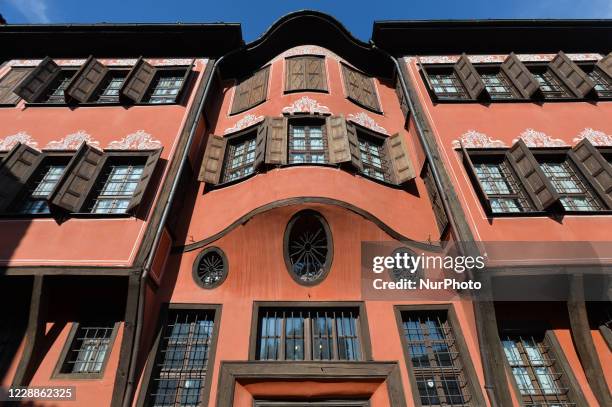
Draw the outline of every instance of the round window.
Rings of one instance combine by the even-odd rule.
[[[226,257],[223,251],[216,247],[209,247],[202,251],[197,257],[193,267],[193,277],[197,284],[204,288],[208,289],[217,287],[224,281],[227,276],[228,270],[228,265]]]
[[[391,255],[395,260],[395,267],[390,270],[391,277],[394,281],[398,282],[404,279],[414,281],[419,281],[422,277],[422,272],[420,267],[415,267],[416,253],[409,249],[404,247],[401,247],[394,250]]]
[[[324,279],[330,268],[333,255],[333,248],[331,232],[327,223],[323,216],[313,210],[304,210],[294,215],[287,226],[284,237],[284,257],[289,272],[296,282],[305,285],[315,284]]]

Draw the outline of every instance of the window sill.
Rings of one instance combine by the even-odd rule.
[[[65,216],[68,218],[102,218],[106,219],[111,218],[117,218],[121,219],[126,218],[135,218],[135,215],[130,213],[120,214],[105,214],[83,213],[70,213]],[[0,214],[0,219],[21,220],[49,219],[54,219],[58,217],[53,214],[14,214],[6,213],[4,214]]]
[[[581,216],[604,215],[612,215],[612,210],[602,210],[598,211],[571,211],[555,212],[541,211],[519,212],[495,213],[487,213],[487,217],[492,218],[520,218],[544,217],[567,216]]]

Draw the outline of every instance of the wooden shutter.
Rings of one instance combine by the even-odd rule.
[[[393,177],[394,183],[400,185],[415,178],[415,174],[408,152],[407,144],[403,135],[396,133],[395,134],[387,138],[384,143],[388,159],[389,168]]]
[[[253,166],[254,170],[258,170],[265,161],[265,156],[267,140],[267,134],[268,128],[265,120],[259,124],[257,128],[256,142],[255,157]]]
[[[539,84],[528,69],[518,58],[514,53],[511,53],[500,66],[500,68],[506,75],[519,92],[523,98],[531,98],[536,91],[539,90]]]
[[[288,127],[287,122],[287,118],[283,117],[269,117],[266,119],[267,131],[267,143],[265,155],[265,161],[267,164],[278,165],[282,165],[287,163],[287,131]]]
[[[361,82],[357,72],[347,66],[343,64],[342,67],[345,89],[348,98],[349,98],[360,103],[361,98],[362,100],[361,89]]]
[[[187,89],[188,89],[191,76],[191,73],[195,64],[195,59],[190,63],[192,64],[185,68],[185,72],[183,78],[182,85],[175,98],[175,102],[177,103],[181,102],[182,99]]]
[[[455,64],[453,68],[457,76],[472,99],[477,99],[485,89],[485,86],[480,76],[464,52]]]
[[[417,65],[422,73],[424,79],[427,85],[431,92],[435,95],[435,91],[430,78],[427,72],[427,71],[419,57],[417,55]]]
[[[127,76],[122,86],[120,93],[121,95],[130,99],[134,102],[137,103],[141,102],[145,96],[156,74],[156,69],[141,57],[140,57],[132,69]]]
[[[0,105],[14,105],[21,99],[18,95],[13,92],[17,86],[32,70],[28,68],[13,68],[4,76],[3,76],[0,82]]]
[[[16,88],[14,92],[25,100],[30,103],[36,102],[42,94],[61,71],[60,67],[50,58],[46,57],[39,65],[26,76]]]
[[[581,69],[560,50],[559,53],[553,58],[549,64],[549,67],[573,93],[579,97],[585,97],[595,86],[595,84],[582,69]]]
[[[608,75],[609,78],[612,78],[612,52],[600,60],[596,63],[596,67],[597,67]]]
[[[475,168],[467,150],[465,148],[461,142],[461,149],[464,166],[475,187],[476,192],[484,207],[486,212],[491,215],[492,209],[490,201],[488,196],[478,176]]]
[[[345,88],[348,98],[361,105],[362,106],[375,111],[380,111],[375,87],[373,78],[367,76],[359,72],[348,66],[343,64],[342,66]]]
[[[430,199],[440,234],[443,234],[448,226],[448,220],[439,191],[434,180],[429,163],[427,163],[424,167],[422,175],[423,180]]]
[[[327,89],[326,73],[325,68],[325,59],[321,57],[311,56],[307,57],[304,57],[305,63],[306,89],[311,90],[315,90],[326,91]]]
[[[302,90],[306,88],[305,78],[306,66],[305,59],[301,57],[295,58],[290,58],[286,60],[286,77],[285,90],[288,91]]]
[[[42,160],[43,154],[39,151],[32,148],[25,144],[19,143],[13,147],[9,153],[3,160],[0,167],[0,212],[6,211],[9,206],[34,172]]]
[[[612,209],[612,167],[600,153],[591,143],[588,139],[584,139],[567,153],[569,156],[605,203],[609,209]]]
[[[519,140],[506,152],[506,157],[523,185],[535,204],[537,210],[545,210],[558,201],[560,197],[542,170],[539,164],[523,140]]]
[[[337,164],[351,161],[351,152],[347,129],[347,123],[343,116],[332,116],[326,118],[327,134],[329,158],[329,162],[333,164]]]
[[[106,157],[104,152],[93,146],[83,143],[77,151],[66,168],[62,177],[56,186],[55,190],[51,193],[48,199],[51,204],[56,207],[61,208],[69,212],[76,213],[82,211],[85,202],[95,184],[97,178],[102,170]]]
[[[367,107],[375,111],[380,111],[376,90],[373,78],[366,76],[362,74],[359,74],[361,77],[362,88],[363,104]]]
[[[143,197],[150,182],[158,161],[162,151],[162,148],[151,152],[147,158],[139,183],[127,208],[126,212],[130,211],[141,203]]]
[[[403,89],[401,85],[401,82],[398,73],[398,77],[396,80],[396,84],[395,88],[396,94],[397,95],[400,106],[400,108],[403,114],[405,119],[408,118],[409,112],[409,106],[405,97]]]
[[[346,126],[350,152],[351,154],[351,162],[353,166],[359,171],[363,171],[363,164],[361,158],[361,151],[359,145],[359,141],[357,133],[357,127],[352,123],[347,121]]]
[[[258,71],[254,76],[252,80],[251,92],[249,100],[249,108],[253,107],[262,102],[266,100],[267,94],[268,75],[269,71],[269,66]]]
[[[66,89],[65,94],[81,103],[85,103],[89,101],[95,91],[108,72],[108,68],[97,60],[92,56],[89,56],[85,63],[81,67],[72,80]]]
[[[198,179],[200,181],[215,185],[220,182],[227,141],[224,137],[210,135],[208,139],[201,168]]]

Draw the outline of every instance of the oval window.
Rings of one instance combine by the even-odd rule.
[[[332,236],[328,225],[323,216],[313,210],[304,210],[294,215],[287,226],[284,237],[284,256],[288,270],[295,281],[304,285],[316,284],[325,278],[330,268],[333,254]]]
[[[223,251],[216,247],[209,247],[202,251],[197,257],[193,267],[193,277],[197,284],[204,288],[208,289],[217,287],[224,281],[227,276],[228,270],[228,265],[226,257]]]
[[[395,265],[390,271],[391,277],[394,281],[399,282],[403,280],[408,280],[418,282],[422,277],[422,269],[419,267],[415,267],[417,254],[415,252],[405,247],[399,247],[392,252],[391,256],[396,260]]]

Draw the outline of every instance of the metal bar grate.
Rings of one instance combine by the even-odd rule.
[[[95,324],[79,323],[77,330],[61,370],[62,373],[80,374],[99,373],[102,371],[103,365],[108,352],[112,335],[114,328],[114,323],[110,322],[100,324]]]

